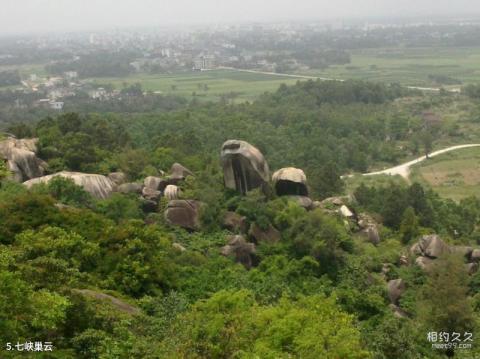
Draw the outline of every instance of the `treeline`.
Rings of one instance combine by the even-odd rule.
[[[134,52],[122,51],[115,52],[103,51],[94,52],[82,55],[78,59],[67,61],[60,61],[46,66],[46,70],[51,74],[60,75],[67,71],[76,71],[81,78],[96,77],[121,77],[126,76],[134,72],[134,68],[130,64],[138,54]]]
[[[21,83],[21,79],[20,75],[18,71],[0,71],[0,86],[6,86],[17,85]]]

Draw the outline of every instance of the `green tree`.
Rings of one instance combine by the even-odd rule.
[[[403,212],[402,219],[400,226],[400,233],[402,236],[402,240],[405,244],[409,242],[416,237],[419,233],[419,228],[418,219],[413,208],[414,207],[409,207]]]
[[[432,331],[450,333],[457,332],[461,333],[468,332],[472,332],[474,325],[474,319],[473,312],[470,300],[468,296],[468,289],[469,278],[462,258],[455,254],[449,254],[436,260],[433,264],[427,278],[426,282],[419,292],[418,311],[418,318],[421,325],[425,330],[425,334]],[[447,356],[452,357],[454,353],[453,349],[446,351]]]

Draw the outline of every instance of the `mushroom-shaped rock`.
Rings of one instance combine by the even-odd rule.
[[[200,227],[200,223],[199,212],[201,204],[200,202],[192,200],[173,200],[168,202],[167,208],[165,212],[165,217],[168,223],[172,225],[181,227],[190,230],[198,230]]]
[[[281,196],[286,195],[301,196],[308,197],[308,193],[307,182],[306,176],[303,170],[291,167],[283,168],[277,171],[273,174],[272,179],[277,195]]]
[[[244,194],[253,189],[258,188],[269,181],[270,174],[268,165],[262,153],[255,147],[245,141],[233,140],[229,140],[222,145],[221,158],[224,175],[224,181],[227,188],[233,189]]]
[[[134,193],[141,194],[142,192],[143,186],[142,184],[134,183],[125,183],[118,186],[117,186],[116,190],[117,192],[126,194],[130,193]]]
[[[127,178],[124,172],[113,172],[109,174],[108,177],[114,184],[118,186],[125,183]]]
[[[434,234],[432,235],[426,235],[422,237],[419,241],[420,247],[425,256],[432,258],[438,258],[443,254],[449,252],[449,247],[442,241],[438,235]]]
[[[289,200],[296,202],[298,205],[306,209],[306,210],[310,210],[314,208],[313,202],[310,198],[305,196],[290,195],[285,197]]]
[[[403,279],[393,279],[395,280],[390,280],[387,285],[388,296],[392,304],[398,304],[398,300],[399,300],[406,289],[406,285]]]
[[[73,180],[76,185],[80,186],[94,197],[98,199],[104,199],[110,196],[114,189],[115,185],[110,179],[102,175],[94,174],[86,174],[84,173],[63,171],[58,173],[37,178],[32,179],[23,183],[29,188],[35,184],[46,183],[56,177],[61,177]]]
[[[72,292],[79,294],[83,296],[92,298],[96,300],[108,302],[110,304],[116,309],[122,312],[130,314],[138,314],[141,312],[140,309],[108,294],[87,289],[72,289]]]
[[[160,190],[160,185],[162,181],[162,179],[158,177],[153,176],[149,176],[144,179],[144,187],[157,191]]]
[[[193,176],[193,173],[188,169],[182,165],[178,163],[174,163],[171,168],[170,173],[171,171],[171,175],[168,177],[172,180],[176,181],[183,180],[188,176]]]
[[[242,216],[234,212],[229,211],[225,213],[223,220],[223,227],[229,230],[230,231],[238,233],[246,233],[248,228],[247,227],[247,220],[245,216]]]
[[[238,235],[228,237],[228,244],[221,249],[221,254],[225,256],[235,256],[235,261],[244,265],[248,269],[252,267],[254,263],[255,248],[255,244],[247,242],[243,236]]]
[[[165,188],[164,193],[164,195],[166,199],[170,201],[173,200],[178,200],[180,196],[181,192],[180,188],[177,186],[173,185],[169,185]]]
[[[255,223],[253,223],[250,228],[249,233],[250,236],[254,238],[257,243],[263,242],[270,243],[277,243],[281,238],[281,233],[271,225],[265,230],[263,229]]]
[[[421,256],[422,257],[418,257],[415,262],[420,268],[426,271],[430,270],[430,269],[433,264],[434,260],[430,258]]]
[[[36,156],[38,139],[16,139],[11,137],[0,142],[0,160],[6,161],[7,167],[13,174],[13,179],[18,182],[22,182],[34,178],[40,177],[45,174],[46,164]]]

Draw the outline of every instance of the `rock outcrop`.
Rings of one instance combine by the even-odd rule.
[[[180,188],[177,186],[173,185],[169,185],[165,188],[164,192],[164,196],[167,200],[171,201],[172,200],[177,200],[180,198],[181,192]]]
[[[403,279],[393,279],[395,280],[390,280],[387,285],[387,289],[388,295],[389,298],[391,303],[394,304],[398,305],[398,302],[402,295],[404,293],[406,289],[406,285]]]
[[[135,193],[140,194],[142,193],[143,185],[138,183],[125,183],[118,186],[117,186],[116,190],[117,192],[126,194],[131,193]]]
[[[227,188],[233,189],[243,194],[253,189],[261,187],[270,180],[270,174],[268,165],[262,153],[255,147],[245,141],[233,140],[229,140],[223,144],[221,154],[221,159],[224,175],[224,181]]]
[[[438,235],[435,234],[431,235],[426,235],[422,237],[419,241],[419,246],[421,251],[424,256],[431,258],[437,258],[446,253],[450,250],[448,245],[443,242]]]
[[[250,228],[249,233],[250,236],[253,237],[257,244],[258,243],[262,242],[271,243],[276,243],[281,240],[281,233],[275,228],[271,225],[265,230],[263,229],[255,223],[253,223]]]
[[[228,238],[228,244],[221,249],[221,254],[225,256],[234,256],[236,261],[237,262],[242,264],[245,268],[250,269],[255,263],[255,253],[256,251],[255,244],[247,242],[243,236],[239,235],[235,235]]]
[[[234,212],[229,211],[225,213],[223,220],[223,227],[234,233],[246,233],[248,229],[247,226],[247,220],[245,216],[242,216]]]
[[[291,167],[283,168],[277,171],[273,174],[272,179],[274,186],[277,195],[282,196],[286,195],[308,197],[308,193],[307,180],[306,176],[303,170]]]
[[[200,202],[192,200],[173,200],[168,203],[167,208],[165,212],[165,218],[168,223],[172,225],[181,227],[192,231],[200,229],[200,224],[199,211],[201,206]]]
[[[313,202],[309,197],[303,196],[298,196],[290,195],[284,197],[288,199],[289,200],[293,201],[296,203],[300,206],[306,209],[306,210],[310,210],[314,208],[314,206]]]
[[[108,177],[114,184],[118,186],[123,184],[126,183],[127,177],[125,173],[121,172],[113,172],[109,174]]]
[[[108,178],[102,175],[94,174],[88,174],[77,172],[71,172],[63,171],[58,173],[37,178],[32,179],[23,183],[29,188],[36,184],[43,183],[47,183],[55,177],[61,177],[71,179],[76,185],[80,186],[94,197],[98,199],[104,199],[109,197],[114,190],[115,184]]]
[[[0,142],[0,160],[6,161],[7,169],[13,173],[13,179],[18,182],[22,182],[31,179],[43,176],[47,167],[46,163],[38,158],[36,154],[37,150],[37,145],[38,139],[18,139],[10,137]]]
[[[163,189],[160,189],[160,185],[162,182],[163,181],[162,178],[153,176],[149,176],[144,179],[144,187],[148,188],[152,190],[158,191],[159,189],[160,191]]]
[[[193,173],[188,169],[182,165],[178,163],[174,163],[171,168],[170,173],[169,179],[174,181],[178,181],[183,180],[188,176],[193,176]]]

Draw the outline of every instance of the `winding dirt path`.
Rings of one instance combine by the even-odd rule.
[[[406,179],[408,179],[410,172],[410,168],[415,165],[427,159],[425,155],[416,159],[394,167],[389,168],[384,170],[362,174],[364,176],[382,175],[381,174],[396,176],[394,175],[399,175]],[[463,145],[459,145],[453,146],[430,153],[428,157],[430,158],[449,152],[472,147],[480,147],[480,144],[467,144]]]

